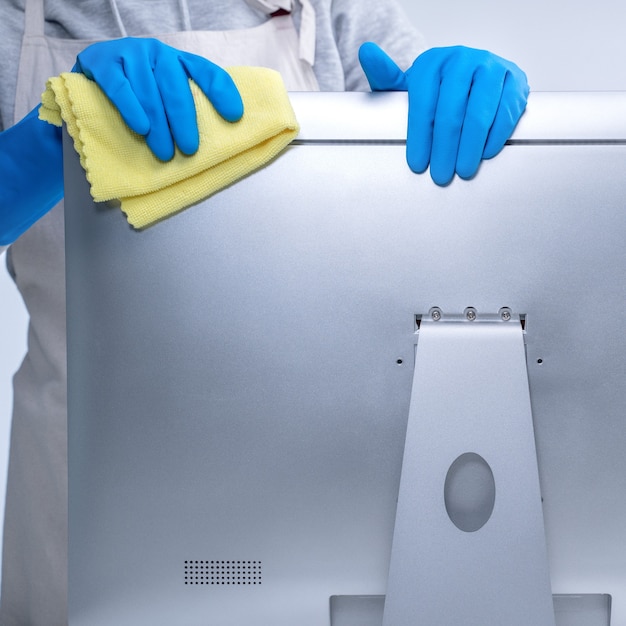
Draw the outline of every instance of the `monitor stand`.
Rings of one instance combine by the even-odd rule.
[[[435,308],[419,320],[414,374],[383,622],[385,626],[415,626],[426,624],[477,626],[554,626],[555,621],[548,566],[536,452],[529,391],[522,320],[507,308],[484,316],[470,308],[451,316]]]

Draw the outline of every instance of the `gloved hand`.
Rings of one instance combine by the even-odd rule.
[[[38,107],[17,124],[0,133],[0,245],[7,245],[13,242],[36,221],[63,198],[63,170],[61,129],[51,125],[38,119]]]
[[[195,108],[188,82],[189,78],[193,79],[225,120],[232,122],[239,120],[243,114],[243,104],[237,88],[228,73],[205,58],[175,49],[154,39],[125,38],[93,44],[79,54],[74,69],[97,83],[119,111],[123,119],[132,130],[145,137],[149,147],[160,160],[167,161],[174,156],[174,143],[185,154],[191,155],[198,149],[199,141]]]
[[[408,91],[409,113],[407,136],[407,162],[412,171],[423,173],[430,163],[431,178],[440,186],[451,182],[455,172],[462,178],[470,178],[475,175],[482,159],[492,158],[501,151],[525,110],[529,89],[525,73],[514,64],[489,52],[464,47],[434,48],[423,52],[407,71],[403,72],[390,57],[375,44],[369,42],[362,45],[359,52],[359,59],[373,91],[389,90]]]

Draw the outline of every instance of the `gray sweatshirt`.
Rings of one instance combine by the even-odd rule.
[[[360,44],[366,41],[375,41],[391,55],[402,68],[406,69],[423,49],[423,41],[395,0],[311,0],[316,12],[316,55],[314,69],[321,91],[368,90],[368,84],[358,62],[357,54]],[[117,38],[123,36],[114,11],[116,5],[124,28],[129,37],[183,30],[183,0],[45,0],[46,34],[53,37],[88,40]],[[0,21],[0,46],[3,61],[0,65],[0,129],[12,125],[14,95],[17,77],[24,18],[24,0],[3,0],[2,17]],[[191,25],[194,30],[225,30],[254,27],[268,19],[261,12],[252,8],[243,0],[187,0]],[[299,28],[300,6],[297,2],[294,12],[295,25]]]

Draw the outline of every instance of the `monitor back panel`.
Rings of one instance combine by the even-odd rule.
[[[416,317],[436,306],[449,313],[470,307],[493,313],[506,306],[525,316],[527,357],[553,592],[560,594],[612,594],[614,624],[626,623],[626,338],[624,315],[626,272],[626,132],[611,120],[615,96],[596,96],[594,118],[605,127],[586,128],[585,103],[566,95],[536,95],[513,142],[470,181],[456,180],[444,189],[407,169],[404,158],[405,95],[293,94],[303,137],[269,166],[192,208],[139,233],[130,228],[117,207],[94,203],[72,149],[66,151],[67,290],[68,294],[70,625],[327,626],[330,596],[385,594],[416,343]],[[574,120],[557,132],[546,123],[552,110],[574,111]]]

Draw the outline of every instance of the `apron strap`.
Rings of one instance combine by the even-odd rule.
[[[315,10],[309,0],[299,0],[302,7],[299,40],[299,55],[300,59],[306,61],[311,67],[314,65],[316,41],[316,19]],[[246,0],[249,6],[273,17],[284,15],[291,13],[293,6],[293,0]]]
[[[24,36],[44,36],[44,0],[25,0],[24,29]]]
[[[312,67],[314,64],[315,58],[316,36],[316,19],[315,10],[309,0],[300,0],[302,8],[300,31],[300,58],[305,61]]]

